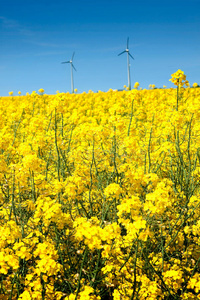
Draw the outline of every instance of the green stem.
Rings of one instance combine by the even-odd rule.
[[[57,141],[57,124],[56,111],[56,107],[55,110],[55,143],[57,154],[57,169],[58,181],[60,181],[60,157]]]
[[[80,269],[79,275],[79,279],[77,288],[76,295],[74,300],[77,300],[79,291],[80,291],[80,289],[82,274],[83,266],[85,262],[86,257],[88,250],[86,246],[84,253],[83,258]]]
[[[128,130],[128,134],[127,134],[129,137],[131,125],[133,116],[133,107],[134,99],[132,100],[131,113],[130,120]]]
[[[177,90],[177,100],[176,111],[178,111],[179,97],[179,85],[178,83]]]

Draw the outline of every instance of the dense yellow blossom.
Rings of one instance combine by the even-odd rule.
[[[200,236],[200,134],[200,90],[196,83],[190,88],[183,71],[179,70],[172,75],[172,81],[177,88],[156,89],[154,84],[148,89],[137,90],[139,83],[135,82],[134,90],[115,91],[111,90],[105,93],[101,91],[78,94],[60,93],[53,95],[46,95],[42,89],[23,96],[19,93],[15,97],[11,91],[9,97],[0,97],[0,278],[0,299],[71,300],[135,300],[200,299]]]

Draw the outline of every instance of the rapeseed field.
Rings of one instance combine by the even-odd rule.
[[[78,300],[115,300],[200,299],[200,123],[200,89],[197,84],[190,88],[183,72],[179,70],[170,78],[176,87],[171,88],[140,90],[136,84],[135,89],[126,91],[91,92],[79,94],[59,93],[55,95],[46,95],[43,90],[25,95],[0,97],[0,286],[0,299],[47,300],[53,299]]]

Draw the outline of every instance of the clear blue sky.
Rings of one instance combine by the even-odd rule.
[[[130,40],[129,45],[130,52],[135,59],[131,61],[131,81],[132,87],[137,80],[142,88],[148,88],[149,84],[155,84],[158,88],[164,85],[173,86],[169,81],[171,74],[180,69],[184,71],[190,83],[196,82],[200,85],[200,0],[170,0],[166,1],[156,0],[137,1],[133,0],[77,0],[65,1],[59,0],[55,1],[45,0],[0,0],[0,96],[6,96],[10,90],[16,95],[19,90],[24,94],[43,88],[47,94],[55,94],[57,90],[61,92],[71,91],[70,65],[60,63],[70,59],[75,50],[74,65],[78,71],[74,73],[74,86],[80,92],[91,90],[95,92],[99,90],[106,91],[110,89],[122,89],[127,83],[127,67],[126,54],[118,56],[126,47],[127,36]]]

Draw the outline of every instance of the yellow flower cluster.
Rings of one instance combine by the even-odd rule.
[[[173,77],[169,80],[172,82],[177,86],[181,86],[186,85],[186,87],[189,83],[186,79],[186,74],[185,76],[184,72],[179,69],[179,70],[170,76]]]
[[[139,83],[137,82],[135,82],[134,87],[136,90],[139,86]]]
[[[154,89],[155,88],[155,84],[150,84],[149,86],[150,90],[151,88]],[[163,87],[165,87],[164,85]]]
[[[75,94],[58,93],[54,95],[45,95],[43,89],[24,96],[0,97],[0,278],[0,299],[43,300],[122,300],[138,299],[142,300],[193,299],[200,299],[200,147],[200,90],[195,83],[191,89],[182,87],[187,83],[185,74],[179,70],[172,75],[171,81],[182,89],[156,89],[153,84],[149,90],[138,90],[139,83],[135,83],[135,89],[130,90]]]

